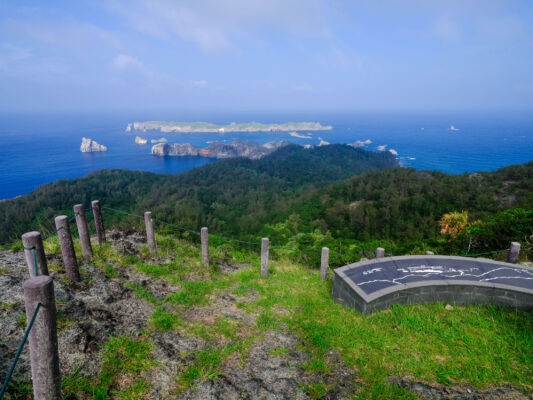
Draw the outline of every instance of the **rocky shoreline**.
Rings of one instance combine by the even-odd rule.
[[[244,157],[252,159],[259,159],[271,153],[280,148],[292,144],[288,141],[282,141],[278,142],[274,141],[262,145],[255,142],[247,141],[235,141],[228,144],[217,142],[212,143],[206,148],[199,148],[188,143],[181,144],[179,143],[174,144],[160,143],[153,146],[151,151],[153,155],[162,156],[199,156],[209,158],[222,159],[238,157]]]

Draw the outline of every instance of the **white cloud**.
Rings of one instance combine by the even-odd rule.
[[[461,31],[456,21],[447,16],[440,16],[434,21],[432,30],[433,34],[438,37],[445,40],[456,40],[460,39],[461,35]]]
[[[388,145],[380,145],[376,148],[380,151],[385,151]]]
[[[145,66],[141,61],[136,58],[129,55],[123,54],[119,54],[113,58],[112,63],[113,67],[119,70],[131,69],[142,70],[146,70]]]
[[[256,44],[264,40],[264,32],[273,30],[279,33],[296,37],[302,36],[311,37],[326,37],[330,35],[328,27],[321,18],[320,2],[309,2],[305,0],[229,0],[225,1],[213,0],[199,0],[184,2],[165,0],[138,0],[134,1],[116,0],[107,4],[109,9],[123,18],[137,31],[167,41],[177,37],[196,44],[205,54],[220,54],[237,49],[236,41],[243,40]]]
[[[389,149],[388,151],[392,154],[396,156],[398,156],[398,152],[397,151],[393,149]]]

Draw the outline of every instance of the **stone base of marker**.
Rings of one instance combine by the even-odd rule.
[[[376,249],[376,258],[383,258],[385,255],[385,249],[380,247]]]
[[[24,292],[26,311],[26,318],[28,322],[32,319],[39,302],[41,306],[29,335],[30,358],[31,362],[33,388],[35,400],[61,400],[61,385],[56,320],[57,316],[54,291],[53,278],[43,275],[31,278],[24,283]]]

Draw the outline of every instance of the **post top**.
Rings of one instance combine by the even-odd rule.
[[[147,211],[143,214],[146,216],[146,215],[150,215],[153,213],[151,211]]]
[[[92,205],[99,204],[99,200],[95,200],[91,201],[91,203]]]
[[[520,243],[518,242],[511,242],[511,245],[516,247],[516,246],[520,247]]]
[[[267,241],[270,240],[266,237],[263,237],[262,240],[263,241]]]
[[[32,232],[27,232],[22,235],[22,240],[24,240],[33,239],[41,236],[41,233],[37,231],[30,231]]]
[[[52,283],[53,281],[52,277],[51,277],[47,275],[41,275],[33,277],[32,277],[24,282],[23,287],[25,290],[28,289],[34,289],[43,287],[48,285]]]
[[[55,220],[56,222],[61,221],[68,220],[68,216],[64,215],[60,215],[56,217],[55,216]]]
[[[384,250],[382,251],[386,250],[382,247],[378,247],[377,250]]]
[[[329,248],[327,247],[322,247],[322,251],[323,250],[329,251]]]
[[[77,204],[73,206],[74,210],[80,209],[80,207],[83,211],[83,204]]]
[[[209,229],[207,227],[203,227],[202,226],[201,231],[205,231]]]

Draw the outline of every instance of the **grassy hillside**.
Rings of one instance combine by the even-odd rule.
[[[73,291],[84,312],[67,303],[59,302],[60,344],[74,342],[73,351],[61,353],[64,397],[69,399],[140,398],[204,399],[209,398],[258,398],[265,391],[283,398],[417,399],[421,389],[449,398],[458,393],[484,398],[493,392],[502,396],[489,398],[526,398],[522,392],[531,393],[533,389],[532,353],[533,343],[533,319],[532,314],[488,306],[446,307],[442,304],[399,306],[366,317],[331,300],[331,281],[320,281],[317,271],[294,263],[273,251],[268,278],[260,278],[258,254],[254,251],[246,252],[218,240],[211,241],[211,263],[208,268],[201,264],[199,249],[168,235],[157,235],[159,251],[150,255],[144,245],[130,255],[110,244],[95,248],[95,259],[82,267],[83,284],[73,286],[67,281],[60,261],[51,257],[51,270],[62,293]],[[23,306],[4,302],[8,318],[17,318],[17,311],[23,313]],[[46,251],[53,255],[59,248],[56,236],[46,240]],[[31,386],[18,382],[19,398],[30,398]],[[85,350],[76,335],[93,341]],[[131,321],[135,321],[135,330],[124,329]],[[4,268],[1,274],[16,274]],[[100,300],[93,293],[105,293]],[[122,292],[121,298],[108,296]],[[125,311],[129,303],[134,310]]]

